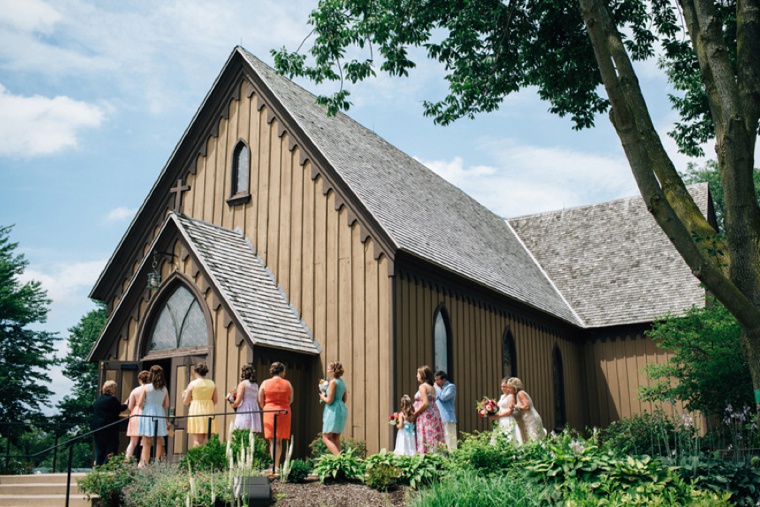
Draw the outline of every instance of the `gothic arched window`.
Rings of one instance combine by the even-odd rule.
[[[184,285],[180,285],[165,302],[158,315],[152,332],[148,350],[162,350],[209,345],[207,321],[203,311],[194,295]]]
[[[434,371],[445,371],[450,378],[452,376],[450,350],[451,352],[451,336],[448,316],[444,307],[441,304],[435,312],[434,321],[434,363],[433,367]]]
[[[502,343],[502,366],[503,376],[508,377],[517,377],[517,357],[514,337],[508,327],[504,332]]]
[[[249,193],[250,157],[250,152],[248,147],[245,142],[239,140],[233,153],[233,160],[231,178],[231,197]]]
[[[555,431],[562,431],[567,423],[566,412],[565,393],[563,364],[561,352],[558,346],[555,346],[552,354],[554,387],[555,421]]]

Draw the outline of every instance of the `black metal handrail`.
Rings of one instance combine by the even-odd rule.
[[[160,419],[174,420],[198,417],[208,417],[207,432],[207,438],[211,437],[212,422],[217,416],[243,414],[255,414],[274,413],[273,432],[275,443],[272,447],[273,459],[273,473],[277,463],[277,449],[276,442],[277,416],[289,414],[289,409],[275,409],[271,410],[257,410],[241,412],[225,412],[209,414],[177,416],[163,416],[136,414],[101,427],[73,437],[62,443],[57,443],[53,446],[33,454],[20,454],[10,455],[8,450],[5,456],[7,464],[9,457],[18,457],[31,458],[54,451],[56,457],[58,449],[68,446],[67,481],[65,506],[69,507],[71,477],[74,443],[113,426],[122,424],[134,417],[146,417],[155,419],[153,435],[149,438],[157,438],[158,432],[158,423]],[[29,425],[26,423],[0,422],[5,425]],[[151,459],[155,459],[156,445],[152,445],[151,454]]]

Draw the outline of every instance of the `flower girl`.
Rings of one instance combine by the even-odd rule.
[[[416,436],[415,424],[408,421],[414,410],[411,398],[407,395],[403,395],[400,401],[400,409],[396,421],[396,426],[398,430],[394,453],[397,455],[412,455],[416,454]]]

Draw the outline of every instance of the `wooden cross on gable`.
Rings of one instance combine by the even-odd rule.
[[[182,193],[192,188],[186,184],[182,185],[182,178],[180,177],[177,181],[176,186],[170,189],[170,193],[175,194],[174,203],[174,211],[181,214],[182,197]]]

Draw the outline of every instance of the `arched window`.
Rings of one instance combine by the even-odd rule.
[[[517,357],[514,337],[508,327],[504,332],[502,343],[502,364],[503,376],[508,377],[518,377],[517,368]]]
[[[445,307],[441,304],[435,312],[434,321],[434,363],[433,367],[434,371],[445,371],[452,378],[450,353],[451,347],[451,336],[448,318]]]
[[[567,422],[566,413],[565,393],[563,364],[561,352],[558,346],[555,346],[552,354],[553,358],[554,397],[555,409],[555,430],[560,431],[564,429]]]
[[[233,153],[233,161],[231,179],[231,196],[235,196],[249,193],[250,158],[250,154],[249,149],[244,141],[239,141],[237,144]]]
[[[209,345],[208,330],[205,316],[195,296],[184,285],[180,285],[166,301],[160,311],[152,332],[148,350],[162,350]]]

